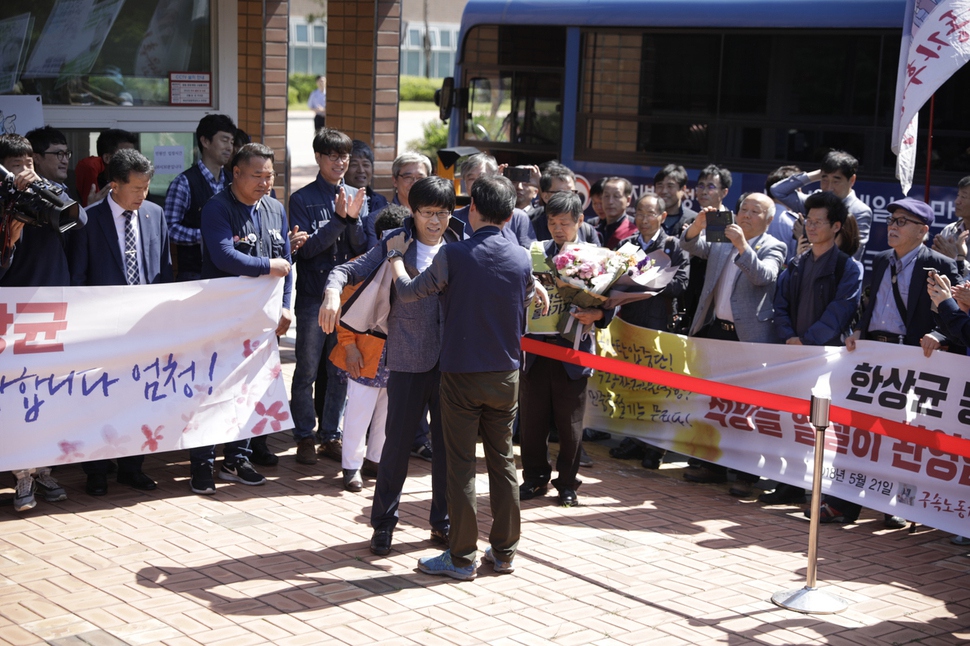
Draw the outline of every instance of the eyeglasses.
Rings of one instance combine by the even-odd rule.
[[[407,184],[412,184],[419,180],[424,178],[424,175],[409,173],[396,175],[397,177]]]
[[[350,158],[350,154],[342,154],[332,153],[324,156],[329,160],[334,163],[340,162],[345,163],[349,162]]]
[[[824,226],[832,226],[827,219],[822,220],[810,219],[806,219],[804,223],[806,228],[812,228],[812,229]]]
[[[437,221],[442,222],[446,220],[451,216],[451,212],[446,210],[429,212],[419,210],[414,213],[428,220],[434,219],[439,220]]]
[[[69,150],[64,151],[49,151],[40,154],[43,155],[55,155],[59,161],[63,161],[70,160],[73,153]]]
[[[695,190],[708,191],[717,191],[721,190],[720,186],[713,184],[698,184],[695,186]]]
[[[901,228],[908,224],[913,224],[921,226],[925,223],[913,220],[899,216],[901,217],[892,217],[887,220],[888,226],[894,226],[898,228]]]

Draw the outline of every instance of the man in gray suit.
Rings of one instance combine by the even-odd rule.
[[[708,214],[717,210],[713,207],[704,208],[682,236],[682,247],[691,255],[707,259],[706,271],[698,307],[688,335],[705,338],[762,343],[776,343],[773,322],[773,302],[777,277],[781,270],[787,249],[785,244],[765,232],[775,212],[773,200],[762,193],[751,193],[743,199],[735,222],[726,226],[725,235],[729,242],[708,242],[705,232]],[[703,463],[685,472],[684,479],[694,482],[726,482],[726,467]],[[750,484],[757,481],[758,477],[738,472],[738,480],[730,490],[731,495],[742,497],[750,495]]]
[[[441,349],[443,317],[439,299],[425,299],[405,304],[392,289],[387,326],[386,364],[389,370],[387,424],[371,514],[372,535],[370,551],[378,555],[386,555],[391,551],[392,536],[398,520],[398,511],[412,445],[425,412],[430,409],[432,446],[432,500],[430,516],[432,542],[448,546],[450,528],[446,498],[446,475],[445,452],[437,449],[444,445],[439,409],[439,354]],[[452,183],[440,177],[424,177],[410,187],[408,199],[413,216],[405,220],[403,228],[389,232],[388,237],[396,236],[402,230],[415,241],[403,255],[405,267],[412,278],[429,267],[436,254],[447,244],[461,241],[464,223],[451,217],[455,204],[455,195]],[[341,292],[346,284],[359,284],[384,264],[385,260],[398,252],[388,251],[385,238],[359,258],[333,268],[328,277],[318,322],[328,335],[338,323]]]

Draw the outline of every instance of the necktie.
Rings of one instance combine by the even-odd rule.
[[[136,285],[140,283],[138,267],[138,257],[136,243],[136,239],[132,219],[134,215],[133,211],[126,210],[123,214],[125,218],[125,264],[127,285]]]

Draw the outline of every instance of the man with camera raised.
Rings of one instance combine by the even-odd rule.
[[[787,250],[786,246],[766,232],[775,210],[773,200],[762,193],[751,193],[742,202],[736,219],[727,217],[729,223],[718,231],[708,225],[720,213],[715,206],[705,207],[682,235],[682,248],[692,255],[707,259],[706,271],[698,305],[690,330],[690,336],[714,339],[760,343],[772,343],[776,341],[773,326],[773,301],[777,279]],[[704,463],[686,471],[683,476],[688,481],[706,483],[726,481],[726,467]],[[738,472],[738,480],[729,491],[732,495],[743,497],[750,494],[750,484],[757,481],[758,477]]]
[[[4,176],[0,181],[0,205],[4,211],[0,215],[0,287],[57,287],[70,285],[70,275],[65,248],[65,238],[71,234],[70,229],[82,227],[88,220],[82,207],[71,202],[61,189],[41,179],[34,170],[33,150],[29,141],[19,134],[0,135],[0,163],[7,172],[0,171]],[[17,482],[14,503],[16,511],[27,511],[35,506],[34,485],[43,493],[47,501],[54,502],[66,499],[66,492],[51,475],[49,467],[36,468],[33,479],[29,468],[16,472]],[[57,212],[61,219],[57,222],[48,219],[52,211]],[[62,200],[60,204],[51,204],[51,198]],[[25,226],[26,221],[33,226]]]

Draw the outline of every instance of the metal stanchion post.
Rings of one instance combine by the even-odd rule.
[[[821,481],[824,453],[824,433],[829,423],[829,411],[831,400],[813,395],[811,401],[810,423],[815,427],[816,433],[812,490],[810,528],[806,584],[804,588],[775,593],[771,598],[772,602],[781,607],[808,614],[831,614],[840,612],[848,607],[848,602],[841,598],[816,589],[816,580],[819,522],[821,499]]]

